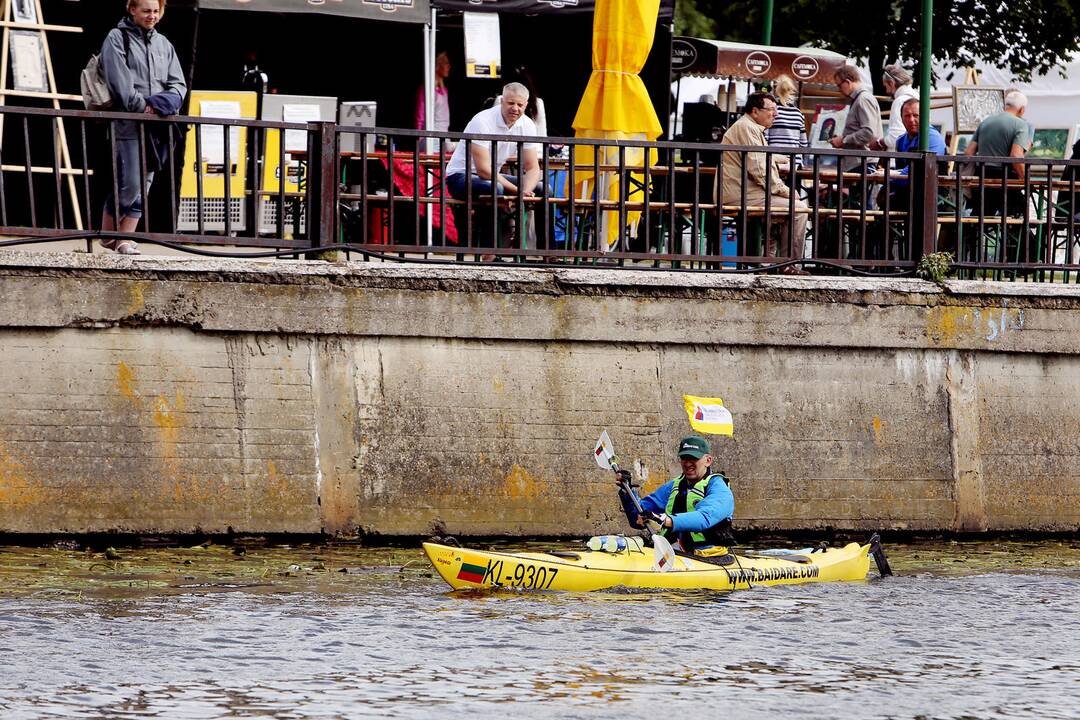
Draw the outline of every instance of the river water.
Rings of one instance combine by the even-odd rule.
[[[249,547],[244,555],[223,546],[120,550],[109,557],[89,551],[0,547],[0,710],[1,718],[355,718],[360,717],[687,718],[1076,718],[1080,712],[1080,543],[1044,541],[887,545],[896,577],[843,584],[817,584],[721,593],[453,593],[431,572],[419,549],[359,549],[348,546]]]

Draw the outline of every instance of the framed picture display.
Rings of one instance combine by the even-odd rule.
[[[38,22],[35,0],[10,0],[12,7],[12,14],[14,23],[36,25]]]
[[[1004,109],[1005,89],[1001,87],[981,86],[953,86],[954,131],[958,134],[974,133],[980,123],[986,118]]]
[[[845,124],[849,105],[817,105],[811,130],[810,147],[826,149],[831,148],[831,139],[841,133]]]
[[[14,90],[28,92],[50,92],[42,35],[41,31],[12,30],[9,37],[10,47],[10,58],[12,69],[12,86]]]
[[[1032,145],[1027,157],[1045,159],[1068,159],[1071,155],[1071,147],[1075,138],[1074,136],[1075,128],[1063,127],[1056,128],[1036,128],[1033,134]]]

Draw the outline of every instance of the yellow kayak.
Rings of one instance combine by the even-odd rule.
[[[612,552],[586,550],[518,553],[485,551],[425,542],[422,549],[440,575],[454,590],[473,589],[516,588],[535,590],[590,591],[619,587],[646,589],[698,589],[721,590],[745,589],[753,586],[864,580],[868,575],[871,551],[882,552],[874,539],[871,544],[851,543],[841,548],[772,555],[761,553],[736,554],[727,558],[721,566],[716,559],[679,555],[673,569],[666,572],[655,570],[652,548],[630,548]]]

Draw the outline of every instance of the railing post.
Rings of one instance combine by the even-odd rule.
[[[306,222],[307,236],[311,247],[333,244],[335,221],[335,185],[337,177],[336,126],[334,122],[308,122],[309,144],[309,162]]]
[[[922,243],[913,243],[913,259],[917,265],[923,256],[935,252],[937,248],[937,236],[938,218],[937,207],[938,185],[938,155],[928,152],[923,154],[919,163],[920,169],[916,197],[921,199],[919,210],[917,214],[918,223],[917,227],[921,229]]]

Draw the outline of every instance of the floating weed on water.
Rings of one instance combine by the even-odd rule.
[[[156,547],[114,550],[115,556],[66,547],[30,548],[0,547],[0,597],[28,597],[78,600],[175,595],[223,591],[352,593],[357,591],[396,592],[401,583],[424,583],[443,590],[421,549],[361,548],[354,545],[296,545],[284,547],[245,542],[243,554],[234,553],[235,545],[201,544],[189,547]],[[892,544],[885,542],[890,561],[897,575],[923,577],[953,577],[992,573],[1080,576],[1080,542],[1052,540],[962,541]],[[653,594],[608,592],[609,601],[632,604],[653,602]],[[670,596],[673,602],[729,602],[726,596],[699,597],[692,594]],[[524,549],[553,548],[552,542],[513,544]],[[567,549],[580,545],[570,541],[558,544]],[[455,598],[472,598],[467,594],[455,594]]]
[[[70,599],[115,598],[211,592],[217,589],[237,590],[255,587],[286,591],[350,592],[366,581],[335,572],[336,568],[349,567],[377,568],[408,580],[420,579],[426,564],[419,548],[406,559],[408,551],[366,548],[304,545],[284,548],[247,544],[243,554],[235,554],[232,546],[203,543],[189,547],[158,547],[116,551],[116,560],[104,554],[55,547],[41,548],[0,547],[0,597],[32,596]],[[389,562],[400,557],[414,568],[407,574],[399,574],[400,565]]]

